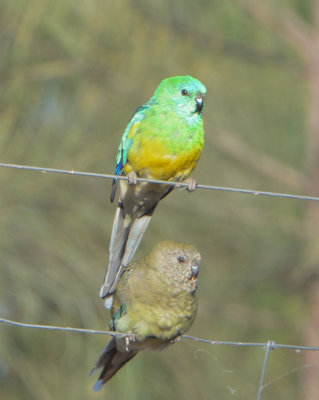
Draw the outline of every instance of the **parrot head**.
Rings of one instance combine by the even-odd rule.
[[[172,241],[163,241],[155,246],[149,256],[150,256],[153,261],[152,265],[154,265],[168,281],[175,285],[182,286],[180,285],[185,284],[185,288],[189,288],[190,291],[195,291],[197,287],[197,279],[199,272],[201,257],[197,249],[192,245],[180,242]]]
[[[158,87],[151,101],[160,105],[176,108],[177,113],[184,117],[201,117],[206,93],[206,88],[200,81],[190,76],[175,76],[163,80]]]

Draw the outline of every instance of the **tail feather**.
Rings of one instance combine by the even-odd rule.
[[[98,369],[103,368],[96,383],[95,382],[94,389],[95,391],[99,391],[106,382],[113,377],[115,373],[137,354],[137,351],[132,350],[123,352],[118,352],[116,345],[116,341],[114,336],[106,346],[103,351],[92,370],[91,369],[90,375],[94,374]]]
[[[104,298],[113,293],[115,290],[123,270],[131,261],[150,222],[154,208],[146,214],[134,220],[125,220],[124,213],[120,204],[116,211],[112,232],[110,244],[110,253],[109,264],[102,287],[100,291],[100,297]]]
[[[122,182],[121,191],[121,198],[118,204],[114,220],[110,244],[110,254],[108,267],[103,284],[100,291],[100,297],[104,298],[108,297],[105,304],[108,309],[112,306],[112,294],[115,290],[124,268],[131,262],[134,255],[150,222],[153,213],[159,201],[167,195],[174,187],[155,188],[144,184],[130,186]],[[114,199],[115,191],[117,182],[115,178],[113,182],[113,189],[111,199]]]
[[[108,268],[100,292],[100,297],[105,298],[109,293],[111,287],[116,279],[118,274],[118,270],[121,263],[130,229],[130,223],[126,222],[123,210],[120,203],[116,210],[112,231],[111,239],[110,244],[110,255]]]
[[[125,251],[122,260],[122,265],[127,266],[131,261],[138,247],[147,228],[151,220],[152,215],[145,215],[136,219],[131,225],[129,234],[126,242]],[[115,290],[114,284],[113,289]]]
[[[114,200],[117,188],[118,179],[113,179],[112,186],[111,196],[110,197],[110,201],[113,202]]]

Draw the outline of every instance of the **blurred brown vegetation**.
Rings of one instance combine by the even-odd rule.
[[[208,89],[204,117],[206,137],[205,151],[194,174],[199,183],[286,192],[318,194],[319,158],[319,123],[317,119],[319,106],[319,2],[314,0],[268,0],[261,3],[250,0],[175,1],[131,0],[109,1],[5,0],[0,3],[0,158],[3,162],[112,173],[117,149],[122,133],[135,108],[149,99],[159,82],[167,76],[190,74],[201,80]],[[318,345],[318,299],[317,295],[319,204],[199,190],[193,194],[175,190],[158,208],[137,254],[142,256],[159,240],[172,239],[194,243],[202,254],[199,313],[190,334],[217,340],[254,341],[274,340],[281,343]],[[107,250],[115,208],[108,202],[111,182],[95,179],[0,169],[0,314],[4,317],[25,322],[102,329],[107,328],[108,316],[98,295],[107,260]],[[158,354],[140,354],[97,394],[92,389],[95,380],[87,375],[108,338],[100,336],[50,332],[2,326],[0,332],[0,397],[5,400],[98,399],[256,399],[264,352],[260,349],[216,347],[183,341]],[[265,382],[273,382],[263,391],[263,399],[316,399],[319,355],[314,352],[308,360],[303,352],[276,351],[271,353]]]

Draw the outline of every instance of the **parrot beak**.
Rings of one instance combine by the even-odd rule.
[[[197,277],[199,273],[199,265],[195,265],[191,267],[192,273],[192,278],[197,278]]]
[[[204,96],[200,93],[198,93],[195,99],[196,101],[196,111],[199,115],[200,114],[203,108],[204,104]]]

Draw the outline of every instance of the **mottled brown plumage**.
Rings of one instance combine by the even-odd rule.
[[[168,345],[177,337],[188,330],[192,324],[196,314],[198,298],[197,291],[197,279],[200,261],[200,255],[194,246],[173,241],[164,241],[155,246],[149,255],[138,262],[133,262],[125,269],[117,287],[111,312],[112,314],[111,327],[118,332],[128,333],[128,337],[114,336],[107,345],[92,371],[103,368],[98,381],[95,386],[95,390],[99,390],[120,368],[141,350],[160,350]]]

